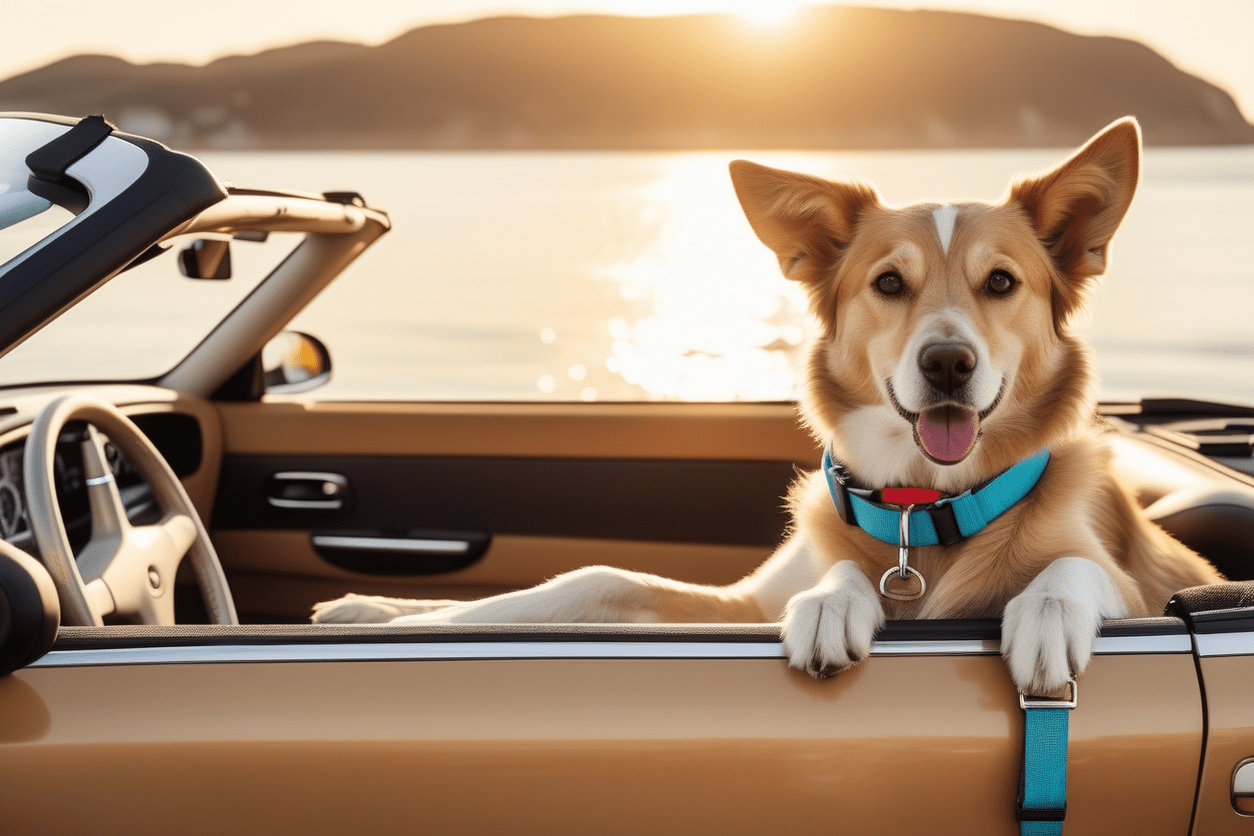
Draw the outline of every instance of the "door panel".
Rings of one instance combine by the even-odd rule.
[[[817,467],[819,452],[788,404],[348,404],[269,399],[260,403],[221,405],[225,454],[211,531],[242,611],[257,617],[305,618],[314,602],[352,592],[413,597],[474,598],[533,585],[561,572],[595,563],[655,573],[693,582],[726,584],[746,575],[781,541],[788,521],[783,499],[798,468]],[[464,567],[426,555],[378,558],[380,549],[319,555],[315,536],[377,541],[487,539],[486,553]],[[317,485],[324,483],[336,502],[319,502]]]
[[[729,404],[358,403],[324,402],[269,396],[260,403],[220,403],[227,452],[242,455],[457,455],[606,458],[718,459],[793,461],[804,467],[816,467],[819,453],[808,433],[800,426],[794,405],[761,403]]]
[[[611,565],[695,583],[731,584],[751,571],[770,555],[771,547],[692,544],[563,537],[494,536],[488,558],[459,571],[442,574],[404,577],[359,574],[333,565],[316,554],[308,531],[242,530],[218,530],[213,538],[228,575],[237,607],[243,612],[264,613],[283,619],[306,619],[313,603],[337,597],[348,591],[366,594],[445,599],[471,599],[524,588],[546,578],[589,565]]]
[[[1237,770],[1254,760],[1254,666],[1254,612],[1237,599],[1244,585],[1239,584],[1227,590],[1232,596],[1225,603],[1239,605],[1228,609],[1212,601],[1212,609],[1189,613],[1189,618],[1194,634],[1207,712],[1207,736],[1203,766],[1199,782],[1198,805],[1194,832],[1200,834],[1254,831],[1254,805],[1249,797],[1248,780],[1242,781],[1243,799],[1233,797]]]
[[[146,663],[142,649],[108,651],[91,663],[64,650],[0,683],[0,805],[15,832],[78,832],[106,821],[119,832],[432,832],[463,833],[926,832],[1011,833],[1021,751],[1022,713],[994,643],[974,653],[929,652],[910,642],[878,641],[873,659],[833,679],[819,682],[786,667],[777,640],[754,632],[735,641],[654,630],[646,637],[585,635],[579,642],[457,633],[374,642],[304,627],[308,640],[292,644],[158,648]],[[1071,716],[1068,833],[1180,834],[1188,830],[1201,747],[1201,706],[1192,656],[1181,654],[1101,653],[1081,681],[1079,705]]]
[[[1232,795],[1234,773],[1239,765],[1254,758],[1254,688],[1254,655],[1202,658],[1200,668],[1206,690],[1208,729],[1204,766],[1198,792],[1198,811],[1194,833],[1203,834],[1254,831],[1254,817],[1234,810]]]
[[[224,462],[214,519],[216,529],[326,529],[462,531],[543,536],[565,536],[770,546],[778,543],[787,519],[781,498],[795,474],[790,462],[636,459],[368,456],[228,456]],[[337,504],[338,508],[284,507],[291,483],[274,476],[304,475],[343,479],[346,499],[303,501],[310,506]]]

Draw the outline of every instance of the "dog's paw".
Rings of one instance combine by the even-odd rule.
[[[388,622],[400,616],[439,610],[460,602],[449,600],[417,600],[350,594],[342,598],[313,605],[311,621],[315,623],[379,623]]]
[[[791,667],[805,671],[818,678],[828,677],[852,666],[869,655],[874,634],[884,624],[884,612],[876,591],[863,571],[853,561],[842,561],[833,566],[818,585],[791,598],[785,608],[781,629],[784,650]]]
[[[1108,573],[1092,561],[1082,558],[1063,558],[1053,562],[1018,595],[1007,604],[1003,618],[1001,651],[1016,687],[1024,694],[1055,696],[1065,692],[1068,679],[1083,672],[1089,661],[1103,619],[1127,616],[1128,610]]]

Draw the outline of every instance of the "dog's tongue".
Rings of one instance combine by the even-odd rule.
[[[916,442],[925,453],[935,461],[948,464],[960,462],[969,454],[974,445],[979,430],[979,418],[975,411],[948,405],[920,413],[915,426]]]

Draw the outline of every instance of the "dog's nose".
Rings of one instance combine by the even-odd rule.
[[[924,377],[935,390],[949,394],[969,381],[975,371],[977,360],[975,353],[969,346],[963,343],[935,343],[923,347],[918,358],[918,365]]]

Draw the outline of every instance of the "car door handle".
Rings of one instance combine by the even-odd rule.
[[[1234,771],[1232,782],[1232,804],[1235,810],[1244,815],[1254,814],[1254,759],[1246,759],[1240,763]]]
[[[267,479],[265,491],[266,501],[271,507],[294,510],[338,511],[345,509],[349,495],[349,482],[341,473],[292,471],[274,473]]]

